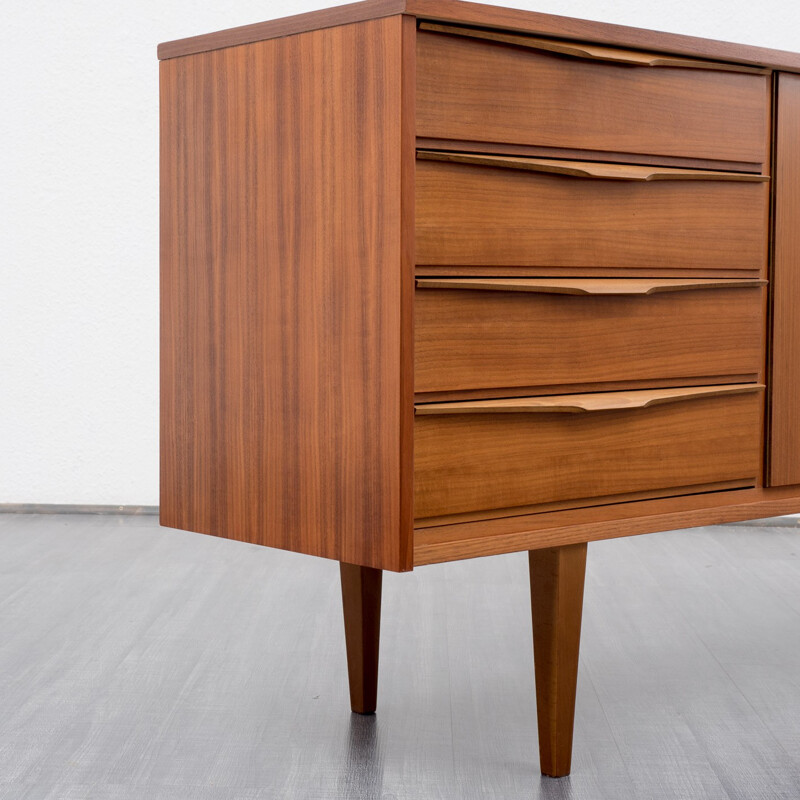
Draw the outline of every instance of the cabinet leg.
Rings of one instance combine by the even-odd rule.
[[[553,777],[566,776],[570,773],[582,610],[587,547],[586,543],[529,551],[529,559],[540,760],[542,774]]]
[[[375,713],[377,697],[382,570],[340,562],[345,634],[351,706],[352,711],[363,714]]]

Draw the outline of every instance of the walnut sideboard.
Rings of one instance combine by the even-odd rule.
[[[372,0],[161,45],[161,524],[338,560],[341,574],[352,710],[375,711],[382,571],[515,551],[529,552],[541,769],[553,777],[569,773],[587,541],[800,512],[800,55],[452,0]]]

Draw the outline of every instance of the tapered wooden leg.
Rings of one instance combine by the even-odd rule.
[[[352,711],[363,714],[375,713],[377,697],[382,570],[340,562],[345,633],[351,706]]]
[[[542,774],[553,777],[566,776],[570,773],[582,610],[587,547],[586,543],[529,551],[535,671],[540,759]]]

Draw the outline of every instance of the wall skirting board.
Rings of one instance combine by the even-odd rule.
[[[128,515],[159,515],[159,506],[125,505],[104,505],[70,504],[0,503],[0,513],[31,514],[69,514]]]
[[[107,515],[150,515],[157,516],[159,512],[159,506],[141,505],[102,505],[80,504],[42,504],[20,503],[0,503],[0,514],[84,514]],[[735,526],[789,526],[800,525],[800,514],[790,514],[784,516],[741,522],[726,523]]]

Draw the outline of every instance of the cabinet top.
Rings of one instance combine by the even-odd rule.
[[[610,45],[662,51],[669,53],[754,65],[800,73],[800,54],[792,52],[610,24],[459,0],[364,0],[358,2],[163,43],[158,48],[158,58],[162,60],[325,28],[401,14],[428,19],[529,33],[541,36],[590,41]]]

